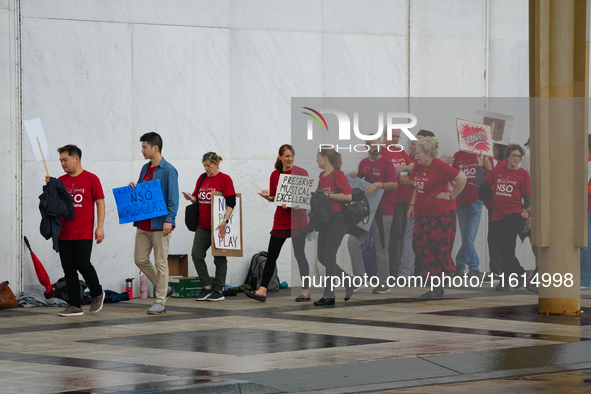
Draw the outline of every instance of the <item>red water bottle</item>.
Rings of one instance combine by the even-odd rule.
[[[125,289],[128,294],[130,299],[133,299],[133,286],[132,281],[136,278],[130,278],[126,279],[126,287]]]

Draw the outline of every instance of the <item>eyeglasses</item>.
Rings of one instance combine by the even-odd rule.
[[[512,154],[510,154],[510,157],[515,158],[521,159],[522,157],[522,155]]]

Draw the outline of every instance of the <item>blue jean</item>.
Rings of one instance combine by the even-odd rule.
[[[461,233],[462,245],[456,256],[456,270],[460,269],[462,272],[467,264],[470,270],[479,271],[479,259],[474,246],[474,242],[478,231],[482,211],[483,203],[481,202],[475,201],[468,205],[457,207],[457,217]]]
[[[588,247],[584,247],[580,249],[580,274],[581,286],[591,287],[591,210],[588,213]]]

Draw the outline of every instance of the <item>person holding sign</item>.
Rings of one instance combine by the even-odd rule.
[[[159,179],[167,209],[166,214],[150,219],[135,221],[133,225],[138,228],[136,233],[134,259],[135,263],[148,278],[156,288],[156,299],[152,306],[148,309],[147,313],[153,315],[165,313],[165,302],[173,293],[173,288],[168,286],[168,278],[169,274],[168,261],[169,243],[174,226],[179,202],[178,179],[178,171],[162,157],[162,139],[160,135],[154,132],[150,132],[143,135],[140,139],[143,157],[150,160],[143,166],[137,183],[146,182]],[[150,263],[150,252],[154,249],[155,264]],[[132,182],[128,185],[135,189],[137,184]]]
[[[307,224],[306,211],[300,209],[296,206],[293,210],[283,203],[276,210],[267,253],[267,257],[260,287],[255,292],[249,290],[245,291],[246,296],[262,302],[266,301],[267,288],[276,269],[276,262],[282,247],[286,239],[291,237],[295,256],[301,276],[309,276],[309,265],[305,255],[305,241]],[[269,190],[264,190],[257,194],[271,202],[275,199],[280,174],[308,176],[307,170],[293,165],[295,152],[290,144],[284,144],[279,149],[279,153],[275,165],[275,171],[271,174]],[[307,284],[303,283],[301,294],[294,298],[296,302],[311,301]]]
[[[90,313],[98,313],[102,308],[105,295],[95,269],[90,261],[92,249],[93,233],[98,245],[104,240],[104,232],[103,227],[105,215],[105,206],[102,186],[97,176],[83,169],[80,162],[82,151],[75,145],[67,145],[58,149],[61,164],[66,174],[58,178],[73,197],[75,217],[71,219],[61,219],[62,228],[58,238],[59,254],[65,277],[69,299],[69,306],[57,315],[66,317],[83,315],[84,313],[81,307],[80,288],[78,272],[81,273],[89,289],[91,297]],[[95,204],[97,213],[97,227],[94,231],[94,208]],[[46,176],[46,184],[50,177]]]
[[[525,153],[522,147],[515,144],[510,144],[505,151],[506,166],[500,163],[491,171],[483,176],[483,167],[484,159],[482,154],[478,154],[478,165],[476,175],[476,184],[481,185],[489,185],[493,186],[494,202],[491,229],[501,256],[500,267],[506,277],[494,290],[501,291],[509,291],[508,277],[512,274],[516,274],[519,278],[516,288],[524,286],[521,276],[525,271],[515,254],[517,234],[522,231],[526,220],[525,226],[529,226],[527,219],[531,218],[530,195],[530,177],[528,172],[520,166],[521,159]]]
[[[408,220],[415,220],[413,236],[413,249],[420,264],[423,277],[436,276],[440,277],[444,275],[450,276],[455,270],[451,253],[455,239],[456,225],[456,204],[455,199],[465,187],[467,180],[464,173],[448,165],[441,160],[437,158],[439,144],[435,137],[426,137],[417,142],[417,162],[412,171],[410,177],[414,183],[414,189],[408,211]],[[422,297],[442,297],[445,291],[441,285],[422,295]],[[453,189],[449,191],[448,182],[455,181]]]
[[[236,195],[232,179],[226,174],[219,171],[219,165],[223,158],[214,152],[209,152],[203,155],[202,161],[205,172],[198,178],[193,195],[183,192],[185,199],[194,203],[199,200],[199,217],[192,248],[192,258],[203,287],[196,301],[224,301],[223,291],[226,283],[227,265],[227,256],[214,256],[214,262],[216,269],[213,290],[210,284],[210,278],[205,260],[206,252],[211,247],[212,227],[211,208],[212,192],[221,191],[226,200],[227,208],[222,221],[213,231],[214,236],[224,237],[226,233],[226,226],[229,222],[236,203]]]
[[[352,191],[345,175],[340,169],[342,165],[341,155],[332,148],[322,148],[317,154],[317,162],[320,169],[325,170],[319,174],[318,189],[323,191],[330,200],[333,215],[328,223],[319,232],[317,254],[319,262],[326,267],[326,274],[329,278],[325,286],[323,297],[318,301],[314,302],[314,306],[327,306],[335,304],[335,297],[333,280],[344,278],[345,284],[349,281],[346,291],[345,302],[353,295],[353,286],[351,278],[337,263],[336,258],[338,249],[348,229],[348,225],[343,212],[343,202],[352,201]]]

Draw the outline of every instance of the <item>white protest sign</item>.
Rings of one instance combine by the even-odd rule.
[[[212,255],[217,256],[227,256],[242,257],[243,253],[242,248],[242,227],[241,204],[241,194],[236,193],[236,204],[225,228],[225,233],[223,237],[220,237],[216,228],[224,219],[226,211],[226,200],[221,192],[212,192],[211,198],[212,214]]]
[[[40,118],[23,121],[23,123],[27,132],[33,151],[35,155],[36,161],[40,161],[51,158],[51,154],[49,150],[48,144],[46,139]]]
[[[369,220],[364,224],[362,220],[357,226],[366,231],[370,231],[371,225],[375,216],[377,210],[381,201],[381,198],[384,192],[384,189],[376,189],[371,195],[367,196],[368,201],[370,206],[370,213]],[[347,178],[351,189],[356,188],[356,187],[364,191],[371,183],[364,180],[359,177],[354,178],[347,174]]]
[[[310,205],[311,193],[316,190],[318,179],[305,176],[285,174],[281,174],[279,178],[275,197],[274,204],[278,206],[285,204],[289,207],[299,206],[300,209],[311,209]]]

